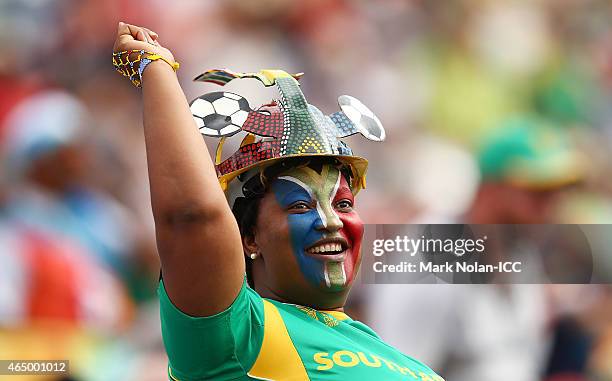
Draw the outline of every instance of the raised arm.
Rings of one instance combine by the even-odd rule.
[[[150,62],[142,76],[144,130],[153,214],[155,221],[158,251],[161,259],[163,279],[168,294],[175,305],[185,313],[195,316],[207,316],[221,311],[228,307],[237,295],[243,282],[245,267],[239,229],[218,183],[213,163],[194,122],[187,101],[171,66],[162,60]],[[174,58],[169,50],[162,47],[157,40],[157,34],[141,27],[120,23],[114,51],[143,50],[161,55],[170,62],[174,62]]]

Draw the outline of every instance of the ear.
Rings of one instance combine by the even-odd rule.
[[[242,243],[244,255],[248,258],[249,257],[251,253],[259,253],[259,249],[255,239],[255,236],[256,232],[253,228],[253,232],[249,234],[242,236]]]

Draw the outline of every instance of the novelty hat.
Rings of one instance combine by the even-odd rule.
[[[221,187],[226,192],[230,206],[240,197],[246,197],[245,183],[267,167],[285,159],[297,157],[333,157],[351,169],[352,175],[351,185],[355,194],[364,186],[368,160],[354,155],[350,147],[339,139],[358,133],[371,140],[384,141],[385,132],[379,119],[360,101],[348,95],[341,95],[338,100],[341,111],[326,116],[316,107],[307,103],[298,82],[303,73],[291,75],[281,70],[262,70],[256,73],[238,73],[226,69],[205,71],[194,80],[224,85],[235,78],[256,78],[266,87],[276,85],[281,98],[254,110],[244,97],[230,92],[213,92],[200,96],[191,102],[190,108],[199,131],[205,136],[220,138],[215,157],[215,166]],[[227,138],[241,131],[247,132],[238,150],[225,160],[221,161],[223,146]]]

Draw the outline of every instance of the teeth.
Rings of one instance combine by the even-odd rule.
[[[341,252],[342,250],[342,245],[338,243],[328,243],[330,244],[325,244],[319,245],[308,250],[309,253],[316,253],[335,252]]]

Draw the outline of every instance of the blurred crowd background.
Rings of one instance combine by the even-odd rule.
[[[156,0],[1,0],[0,5],[0,281],[0,359],[70,359],[72,375],[61,380],[166,380],[166,359],[161,339],[155,290],[159,271],[149,199],[139,91],[111,68],[111,53],[118,21],[146,26],[159,34],[161,44],[171,49],[181,65],[178,75],[189,99],[218,88],[191,80],[210,67],[252,72],[266,67],[306,73],[300,82],[308,101],[327,113],[338,111],[336,96],[350,93],[376,112],[388,133],[384,146],[353,137],[349,142],[355,152],[370,159],[368,188],[358,199],[359,212],[366,223],[560,223],[605,224],[612,222],[612,16],[610,0],[466,0],[450,1],[252,0],[167,2]],[[426,363],[449,381],[612,380],[612,290],[609,285],[359,285],[352,294],[349,311],[378,331],[385,340]],[[227,87],[247,97],[253,107],[267,102],[276,94],[253,80],[231,82]],[[20,376],[18,380],[58,379]]]

